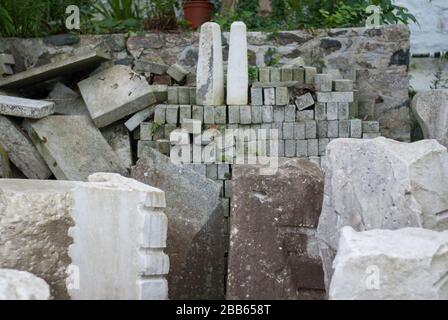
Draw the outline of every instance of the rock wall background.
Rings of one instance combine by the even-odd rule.
[[[306,31],[304,30],[272,33],[252,32],[248,34],[249,64],[262,66],[276,62],[280,65],[288,63],[299,56],[303,57],[307,65],[314,66],[320,70],[339,69],[344,78],[354,79],[358,73],[358,91],[359,100],[375,99],[376,103],[375,119],[380,121],[382,135],[404,141],[410,140],[410,125],[408,88],[409,84],[408,76],[410,41],[410,32],[406,26],[398,25],[374,29],[356,28]],[[51,62],[54,55],[72,52],[78,48],[86,46],[104,49],[113,55],[114,63],[132,65],[134,59],[142,59],[171,64],[177,62],[195,72],[198,53],[198,32],[183,32],[181,33],[149,33],[142,35],[128,37],[124,34],[83,36],[63,35],[30,39],[9,38],[0,40],[0,50],[12,53],[16,58],[16,72]],[[223,33],[224,59],[227,60],[229,33]]]

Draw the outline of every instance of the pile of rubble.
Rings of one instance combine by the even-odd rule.
[[[216,299],[303,299],[342,298],[394,297],[393,286],[404,282],[397,296],[405,298],[422,282],[422,296],[439,298],[446,296],[446,232],[446,212],[448,157],[446,149],[434,141],[406,144],[380,138],[379,123],[373,120],[374,103],[357,101],[357,92],[352,79],[343,79],[333,74],[319,74],[316,68],[305,66],[301,59],[280,68],[258,67],[256,79],[250,84],[247,56],[246,25],[236,21],[231,28],[228,67],[224,69],[221,29],[214,23],[205,23],[201,28],[197,71],[194,76],[177,64],[170,66],[137,59],[131,67],[112,63],[106,53],[82,50],[73,55],[59,57],[49,64],[13,74],[14,58],[7,54],[0,55],[0,70],[5,77],[0,79],[0,149],[2,176],[34,180],[0,179],[0,268],[25,270],[45,280],[53,297],[59,299]],[[385,271],[395,258],[407,270],[424,270],[428,276],[417,281],[403,281],[403,273],[390,268],[382,291],[373,293],[361,286],[364,269],[373,264]],[[405,247],[407,242],[426,249],[417,263]],[[49,294],[36,280],[36,297],[46,298]],[[388,246],[387,237],[398,238],[396,245]],[[407,227],[428,229],[385,231]],[[349,226],[364,232],[357,234]],[[19,231],[27,237],[15,237]]]

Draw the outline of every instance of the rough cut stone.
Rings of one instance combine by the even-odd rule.
[[[328,74],[316,74],[315,77],[315,87],[317,91],[324,92],[331,92],[332,90],[332,86],[333,82],[332,81],[332,75]]]
[[[50,297],[50,290],[48,284],[43,279],[39,278],[28,272],[9,269],[0,269],[0,300],[48,300]]]
[[[147,156],[140,159],[132,170],[132,178],[159,188],[165,191],[167,206],[165,212],[168,216],[169,226],[166,252],[169,256],[171,265],[168,278],[170,299],[224,299],[224,250],[223,209],[221,204],[220,195],[221,186],[192,170],[181,165],[174,165],[170,159],[153,150],[149,150]]]
[[[229,53],[227,75],[227,105],[248,105],[248,88],[249,84],[248,69],[247,41],[246,30],[246,25],[242,22],[234,22],[231,26],[229,46]]]
[[[198,105],[224,105],[224,81],[223,58],[222,47],[221,30],[218,24],[211,22],[207,22],[202,25],[201,28],[199,48],[199,54],[197,66],[197,89],[196,100]]]
[[[174,64],[168,68],[167,73],[170,76],[177,82],[182,82],[185,78],[189,72],[189,71],[185,69],[185,68],[178,64]]]
[[[324,294],[323,272],[319,256],[315,231],[320,213],[323,194],[323,174],[318,167],[305,160],[280,158],[278,171],[273,175],[261,175],[257,166],[251,165],[234,166],[232,180],[231,232],[227,286],[227,299],[311,299],[322,298]]]
[[[0,79],[0,88],[20,88],[42,82],[47,80],[79,71],[93,68],[101,63],[110,59],[109,55],[99,51],[91,51],[71,56],[65,57],[49,64],[44,65],[30,69],[2,79]]]
[[[350,139],[335,139],[326,148],[326,160],[323,168],[326,174],[325,195],[318,230],[319,245],[325,271],[327,289],[333,273],[332,262],[336,253],[340,230],[343,226],[352,226],[359,231],[375,229],[394,229],[406,227],[422,227],[435,230],[448,230],[448,183],[448,154],[446,148],[439,144],[434,140],[425,140],[409,144],[383,138],[377,138],[372,140]]]
[[[26,126],[30,136],[33,142],[57,179],[63,180],[86,181],[89,175],[98,172],[113,172],[127,175],[127,171],[121,161],[89,118],[85,116],[50,116],[34,122],[29,121]]]
[[[41,155],[21,128],[8,118],[0,115],[0,143],[7,153],[10,160],[27,178],[34,179],[46,179],[51,176],[51,172]]]
[[[156,97],[145,79],[132,71],[128,66],[117,65],[108,69],[78,83],[80,91],[87,106],[92,119],[97,127],[104,127],[126,116],[139,111],[157,103]]]
[[[426,92],[419,92],[414,98],[412,102],[412,110],[418,121],[422,129],[423,133],[425,139],[436,139],[440,143],[446,147],[448,147],[448,90],[434,90]]]
[[[46,100],[54,103],[55,107],[54,114],[69,115],[85,115],[90,116],[89,112],[85,103],[81,95],[70,88],[59,82],[57,82],[48,96]]]
[[[135,60],[134,65],[134,69],[136,72],[143,73],[148,72],[152,74],[162,75],[166,74],[167,71],[169,67],[168,65],[156,63],[148,61],[142,60]]]
[[[54,113],[55,109],[54,103],[45,101],[28,99],[21,98],[8,96],[4,96],[0,95],[0,114],[11,116],[27,118],[38,119],[45,117]]]
[[[132,157],[131,140],[129,132],[125,126],[122,122],[117,122],[102,129],[101,132],[103,136],[121,161],[122,165],[127,169],[130,169],[133,163]]]
[[[168,258],[163,255],[167,229],[167,221],[161,209],[166,205],[163,191],[114,174],[97,173],[89,177],[89,182],[20,180],[0,179],[0,206],[1,210],[0,237],[0,267],[17,269],[30,272],[42,278],[50,285],[52,296],[56,299],[167,299],[167,284],[163,276],[168,270]]]
[[[133,131],[143,122],[154,114],[155,110],[155,105],[150,107],[142,110],[136,113],[130,118],[125,122],[125,125],[128,130],[132,132]]]
[[[448,300],[447,274],[448,264],[447,248],[448,244],[448,232],[439,232],[418,228],[407,228],[396,230],[373,230],[361,232],[356,232],[350,227],[344,227],[341,231],[341,237],[339,241],[339,249],[334,262],[335,271],[331,282],[329,294],[329,299],[358,300]]]

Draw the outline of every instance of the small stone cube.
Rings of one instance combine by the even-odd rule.
[[[171,76],[175,81],[179,82],[183,81],[189,72],[183,67],[178,64],[173,64],[175,65],[170,66],[167,71],[167,74]]]
[[[263,89],[264,101],[264,105],[275,105],[275,88],[265,88]]]
[[[323,92],[331,92],[332,90],[332,84],[333,84],[332,80],[332,76],[329,74],[316,74],[315,77],[315,85],[316,91]]]
[[[198,120],[202,122],[204,121],[204,108],[203,106],[199,106],[193,105],[192,110],[192,118],[196,120]]]
[[[294,139],[294,123],[290,122],[287,122],[283,123],[283,136],[282,134],[283,139]]]
[[[154,122],[160,124],[164,124],[166,121],[166,105],[157,105],[155,109],[154,116]]]
[[[350,121],[348,120],[340,120],[339,123],[339,132],[338,136],[341,138],[349,138],[350,136]]]
[[[317,121],[317,136],[319,139],[323,138],[327,138],[328,136],[328,121],[323,120],[321,121]]]
[[[274,106],[273,110],[274,122],[284,122],[285,116],[284,107]]]
[[[348,120],[349,118],[349,103],[338,103],[338,119],[341,120]]]
[[[299,140],[305,140],[305,130],[306,132],[305,126],[305,122],[303,121],[299,121],[301,122],[295,122],[294,125],[294,139]]]
[[[196,103],[196,87],[189,87],[190,94],[189,92],[190,99],[190,103],[188,104],[192,105],[195,105]]]
[[[262,106],[262,117],[263,123],[272,123],[274,119],[273,112],[273,106],[269,105],[265,106]]]
[[[289,105],[285,107],[285,117],[284,115],[285,120],[283,121],[288,122],[295,122],[296,114],[296,106],[294,105]]]
[[[151,122],[142,122],[140,125],[140,140],[149,141],[153,140],[153,125],[155,125]]]
[[[203,112],[204,118],[204,124],[215,124],[214,116],[215,112],[215,110],[214,106],[204,106],[203,111],[204,109],[204,114]]]
[[[305,94],[300,96],[295,99],[295,104],[297,107],[299,111],[306,109],[314,105],[315,102],[311,94],[309,92]]]
[[[281,72],[279,68],[272,68],[270,71],[270,81],[273,82],[281,82]]]
[[[288,88],[286,87],[277,87],[276,90],[276,102],[275,104],[279,106],[284,106],[288,104],[289,102],[289,97]]]
[[[218,180],[223,180],[230,179],[230,166],[227,164],[219,164],[217,165],[218,175]]]
[[[331,121],[332,120],[338,120],[338,111],[339,107],[337,102],[328,102],[330,103],[326,103],[327,115],[327,120]]]
[[[296,153],[297,157],[301,157],[301,158],[309,156],[308,155],[308,145],[307,140],[296,140]]]
[[[293,69],[289,68],[282,68],[281,71],[281,81],[283,82],[292,81],[293,79]]]
[[[218,180],[218,165],[216,164],[207,164],[206,167],[206,174],[207,178],[214,180]]]
[[[362,138],[362,120],[358,119],[353,119],[351,120],[350,121],[350,136],[353,138]]]
[[[345,79],[341,79],[339,80],[334,80],[333,83],[333,90],[337,92],[348,92],[353,91],[353,80]]]
[[[240,107],[238,106],[228,106],[228,123],[231,124],[238,124],[240,121]]]
[[[328,138],[338,138],[339,136],[339,121],[337,120],[331,120],[333,121],[328,121]]]
[[[244,106],[240,106],[240,123],[243,124],[250,124],[252,123],[251,116],[251,106],[246,106],[246,105]]]
[[[285,157],[295,157],[296,153],[296,140],[285,140],[284,143],[284,151]]]
[[[264,83],[270,82],[270,68],[266,67],[267,68],[259,68],[258,75],[259,73],[259,82]]]
[[[314,120],[308,120],[306,121],[305,122],[305,138],[308,139],[316,139],[317,135],[317,128],[316,121]]]
[[[296,121],[313,120],[314,120],[314,110],[303,110],[301,111],[297,111],[296,114]]]
[[[319,102],[315,104],[315,120],[327,120],[327,116],[326,105],[327,104]]]
[[[263,105],[263,89],[261,88],[251,88],[251,105],[255,106],[253,105],[259,106]]]
[[[262,106],[253,106],[251,107],[251,111],[252,123],[255,124],[261,124],[262,122]]]
[[[178,87],[178,103],[173,103],[172,104],[176,104],[185,105],[190,104],[190,88],[188,87]],[[169,103],[171,104],[170,102],[167,103]]]
[[[315,77],[317,73],[317,69],[314,67],[305,67],[305,83],[307,84],[311,84],[311,85],[315,83]]]
[[[167,89],[167,93],[168,97],[167,102],[168,104],[172,104],[174,105],[179,104],[179,88],[177,87],[173,87],[169,86]]]
[[[363,133],[378,133],[379,131],[379,122],[375,121],[363,121],[362,125],[362,129]]]
[[[167,105],[166,110],[166,123],[171,124],[176,124],[178,123],[179,107],[178,105]]]
[[[305,141],[307,141],[307,148],[308,156],[318,156],[319,152],[319,147],[318,140],[316,139],[310,139]]]
[[[214,116],[215,124],[226,124],[227,122],[227,106],[215,106],[215,114]]]
[[[181,125],[184,121],[184,119],[192,119],[192,110],[191,105],[180,105],[179,108],[179,118]]]
[[[305,82],[305,69],[303,68],[294,68],[293,71],[293,81],[298,81],[299,84],[304,84]]]
[[[325,155],[326,151],[326,148],[330,141],[328,138],[322,138],[324,139],[319,139],[319,156],[321,156]]]

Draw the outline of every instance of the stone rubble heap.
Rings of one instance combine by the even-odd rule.
[[[0,267],[30,272],[47,283],[52,297],[58,299],[291,299],[323,299],[326,293],[330,299],[446,298],[448,262],[446,255],[446,234],[438,231],[448,230],[448,150],[433,139],[407,144],[381,138],[374,100],[357,101],[362,79],[343,79],[337,69],[318,73],[317,68],[305,65],[300,57],[281,67],[252,68],[249,80],[247,33],[244,23],[236,22],[231,25],[228,66],[224,67],[222,35],[218,23],[206,23],[201,26],[197,71],[195,75],[178,63],[170,65],[138,58],[129,66],[111,60],[111,55],[96,49],[84,49],[54,57],[49,63],[14,74],[15,60],[10,53],[0,53],[0,175],[5,178],[27,179],[0,179]],[[427,138],[436,138],[446,146],[446,104],[441,104],[445,91],[416,96],[413,108]],[[19,276],[3,275],[0,271],[0,295],[14,298],[50,298],[43,285],[39,294],[26,291],[15,297],[1,285],[13,278],[13,286],[19,287],[24,280]],[[373,293],[365,283],[366,271],[373,266],[384,286]],[[265,175],[265,160],[276,170]],[[424,276],[410,279],[410,274],[420,274]]]

